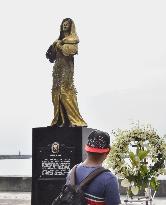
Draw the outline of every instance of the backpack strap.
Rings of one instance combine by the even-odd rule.
[[[102,167],[100,167],[96,169],[92,172],[84,179],[83,179],[79,185],[80,190],[81,189],[87,185],[89,185],[93,179],[94,179],[99,175],[104,172],[109,172],[111,171]]]
[[[76,183],[76,171],[77,165],[76,165],[71,169],[70,176],[69,174],[70,179],[69,180],[71,185],[75,185]]]

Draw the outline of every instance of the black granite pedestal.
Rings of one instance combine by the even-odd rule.
[[[52,201],[59,193],[61,189],[65,182],[67,174],[74,165],[81,162],[85,158],[84,145],[87,139],[88,135],[94,130],[90,128],[78,127],[64,127],[60,128],[52,127],[44,127],[40,128],[33,128],[32,139],[32,196],[31,205],[50,205]]]

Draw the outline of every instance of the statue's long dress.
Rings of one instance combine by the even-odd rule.
[[[61,50],[57,49],[56,50],[57,55],[56,56],[56,60],[55,64],[53,68],[53,79],[52,96],[52,100],[54,107],[54,118],[51,125],[59,125],[64,126],[65,123],[66,125],[66,117],[68,122],[69,126],[87,126],[86,122],[85,122],[80,114],[77,101],[76,90],[74,86],[73,78],[74,74],[74,55],[77,53],[78,47],[77,43],[70,38],[65,38],[64,40],[65,44],[61,47]]]

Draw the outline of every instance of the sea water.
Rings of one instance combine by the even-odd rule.
[[[32,160],[31,158],[29,159],[0,159],[0,176],[32,176]]]

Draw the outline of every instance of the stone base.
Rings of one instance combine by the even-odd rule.
[[[60,191],[65,182],[67,174],[74,165],[80,163],[85,157],[84,145],[86,141],[88,136],[94,129],[82,127],[64,127],[60,128],[52,127],[43,127],[41,128],[33,128],[32,145],[32,205],[47,205],[51,204],[52,200],[58,195]]]

